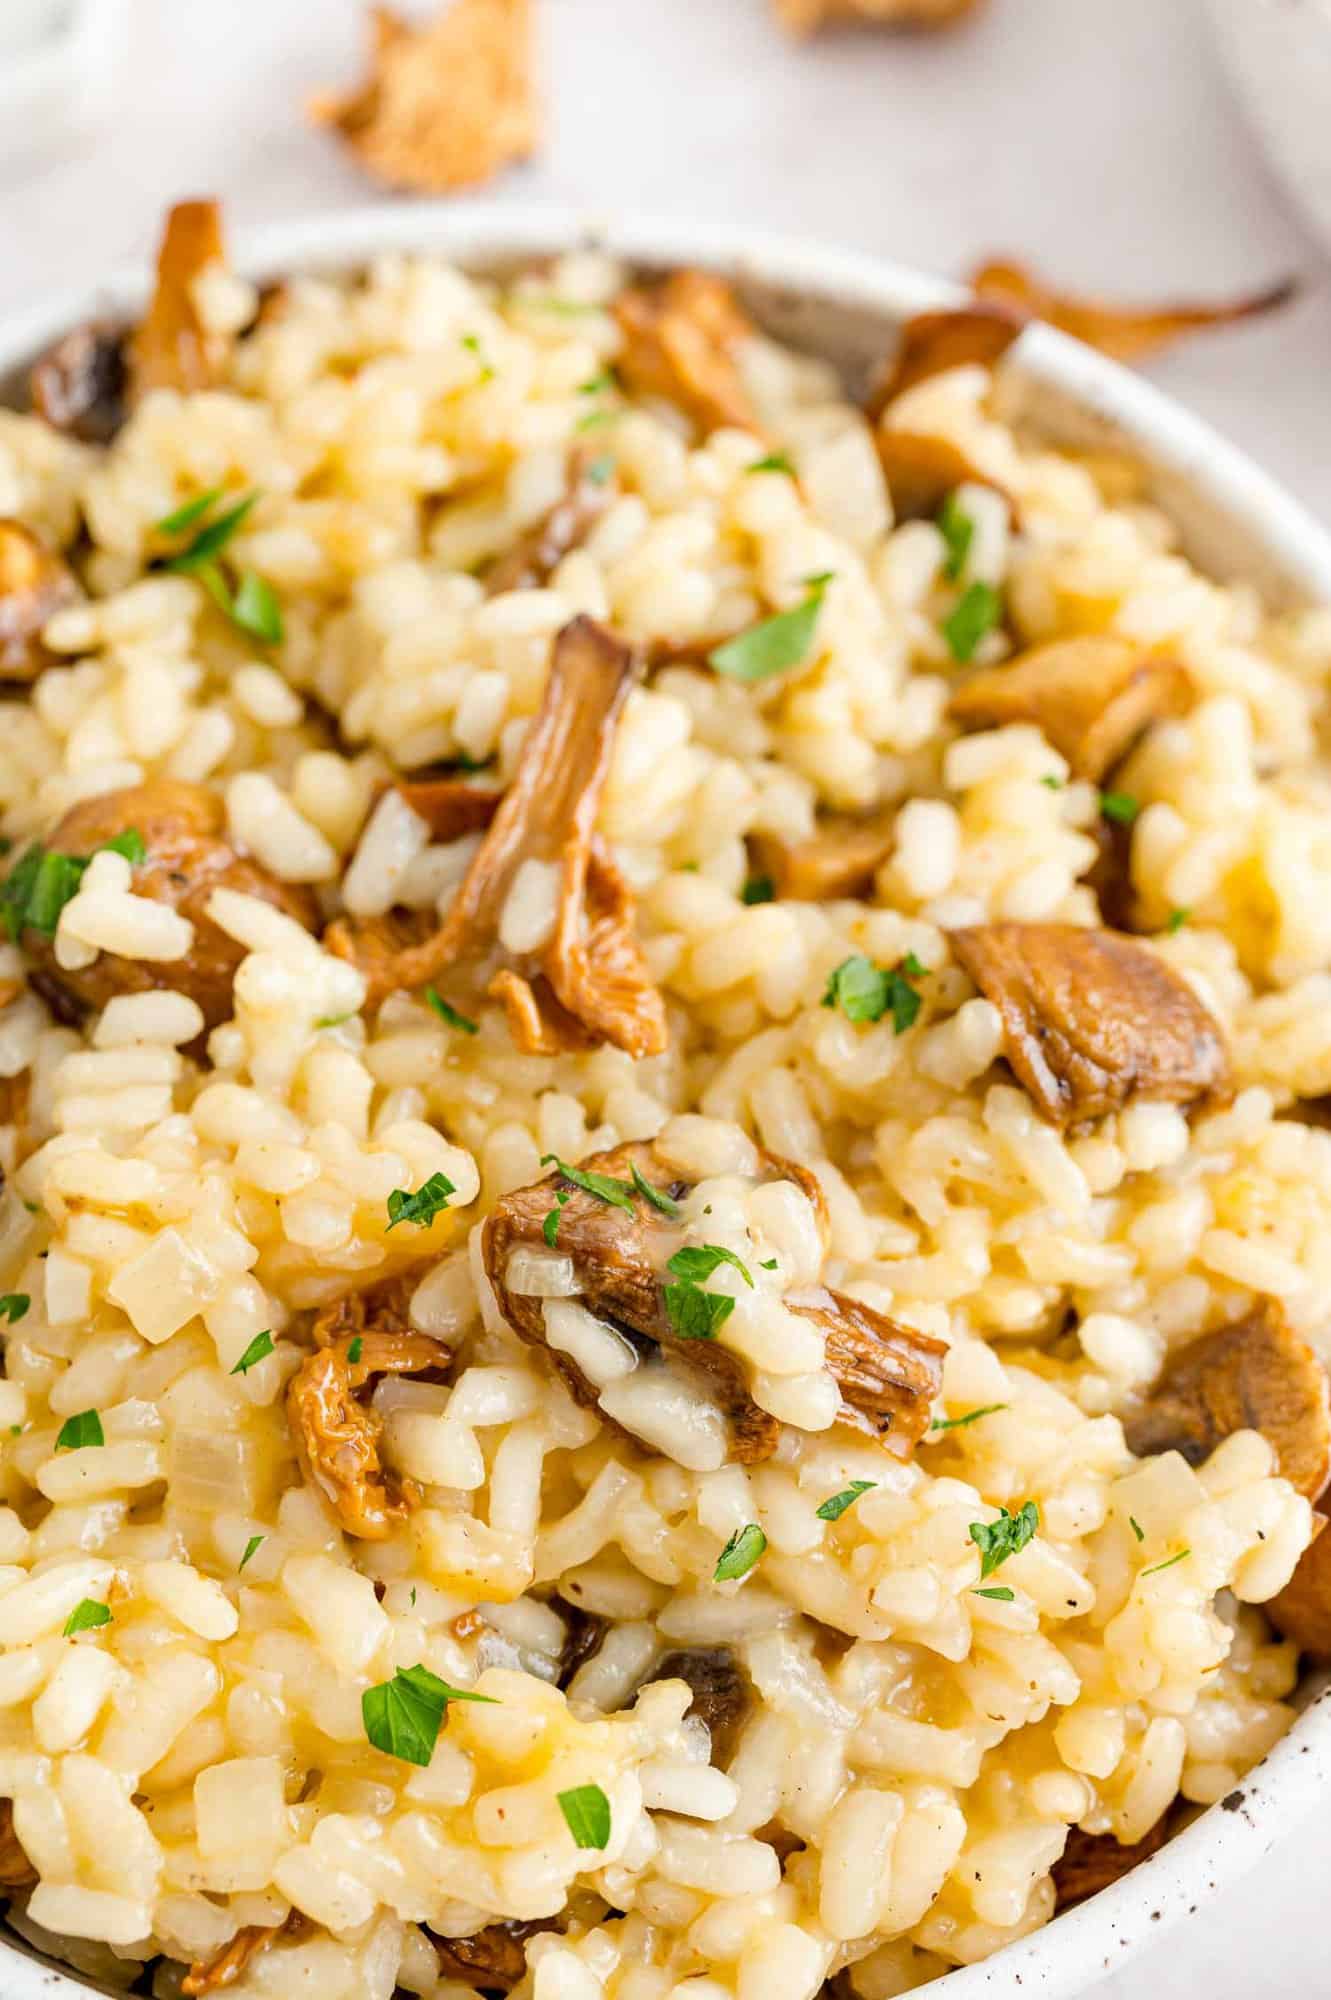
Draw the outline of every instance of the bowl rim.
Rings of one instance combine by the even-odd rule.
[[[387,253],[440,254],[464,266],[542,258],[587,245],[648,267],[690,264],[883,318],[885,330],[916,313],[955,304],[967,296],[961,287],[877,255],[726,223],[614,216],[600,211],[481,201],[364,205],[233,231],[232,264],[246,276],[263,281],[296,271],[346,272]],[[1205,1904],[1289,1835],[1322,1802],[1331,1779],[1331,1687],[1316,1688],[1291,1730],[1227,1797],[1111,1887],[984,1960],[947,1974],[948,2000],[1020,1992],[1068,2000]],[[1026,329],[1012,355],[1023,378],[1108,424],[1158,473],[1173,475],[1215,508],[1297,600],[1331,603],[1331,540],[1305,508],[1247,456],[1169,396],[1119,365],[1044,325]],[[147,295],[150,272],[139,263],[0,316],[0,381],[81,320],[133,311]],[[15,1948],[0,1933],[0,1982],[7,2000],[73,2000],[91,1990],[75,1975]]]

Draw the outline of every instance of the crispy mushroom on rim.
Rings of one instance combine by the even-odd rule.
[[[968,281],[977,298],[1022,319],[1037,318],[1124,364],[1138,361],[1196,332],[1238,323],[1277,310],[1291,301],[1299,287],[1290,279],[1235,299],[1211,303],[1179,302],[1144,308],[1125,307],[1064,293],[1015,260],[991,259],[976,269]]]
[[[907,29],[936,30],[951,27],[976,10],[983,0],[775,0],[776,13],[783,26],[796,35],[808,35],[827,25],[849,23]]]
[[[614,312],[623,341],[616,365],[628,386],[639,394],[661,397],[684,407],[704,434],[729,425],[761,435],[757,415],[737,365],[736,352],[756,331],[726,281],[712,274],[686,268],[657,281],[627,288],[615,299]]]
[[[918,428],[910,410],[896,407],[907,393],[938,374],[966,366],[995,367],[1022,332],[1024,320],[1003,308],[979,303],[921,314],[905,323],[897,349],[870,393],[866,411],[897,519],[932,518],[950,493],[966,482],[980,483],[1000,492],[1014,512],[1012,499],[954,438]]]
[[[557,1252],[571,1258],[582,1287],[578,1301],[623,1340],[640,1363],[663,1359],[718,1402],[728,1423],[728,1458],[744,1465],[770,1458],[780,1441],[781,1423],[753,1400],[743,1358],[717,1339],[681,1337],[667,1312],[659,1250],[677,1247],[682,1232],[640,1191],[632,1195],[632,1211],[607,1203],[557,1174],[503,1197],[483,1227],[484,1263],[501,1313],[523,1340],[546,1351],[576,1399],[614,1423],[602,1406],[603,1390],[572,1352],[552,1347],[542,1298],[518,1291],[508,1282],[514,1253],[549,1247],[544,1224],[558,1202]],[[837,1420],[864,1433],[897,1457],[907,1458],[928,1426],[930,1405],[941,1381],[942,1344],[820,1285],[785,1297],[788,1308],[819,1325],[825,1336],[825,1361],[842,1394]],[[648,1142],[631,1142],[584,1161],[578,1173],[602,1175],[637,1186],[639,1177],[677,1204],[691,1191]],[[765,1155],[759,1166],[764,1180],[791,1180],[808,1199],[825,1230],[825,1213],[818,1184],[803,1168]]]
[[[1128,752],[1151,723],[1184,714],[1192,696],[1192,681],[1184,666],[1133,641],[1105,634],[1078,636],[1035,647],[998,666],[978,670],[951,696],[947,714],[967,730],[989,729],[1023,721],[1034,724],[1067,761],[1074,776],[1098,783]]]
[[[1123,1844],[1112,1833],[1089,1834],[1076,1826],[1070,1827],[1064,1852],[1051,1872],[1056,1894],[1056,1908],[1062,1910],[1084,1901],[1115,1882],[1163,1848],[1175,1827],[1174,1809],[1168,1807],[1148,1833],[1135,1843]]]
[[[1064,924],[1006,922],[959,928],[948,934],[954,956],[1002,1018],[1005,1056],[1043,1119],[1066,1129],[1104,1116],[1137,1099],[1186,1104],[1226,1101],[1232,1092],[1230,1059],[1219,1026],[1182,976],[1144,943],[1113,931]]]
[[[33,532],[16,519],[0,518],[0,681],[32,683],[55,658],[41,643],[41,632],[53,614],[81,596],[77,580],[62,559]]]
[[[638,671],[632,651],[587,617],[578,617],[556,635],[543,703],[526,736],[517,769],[441,926],[401,913],[357,923],[343,919],[330,926],[324,942],[367,974],[371,1007],[396,989],[425,987],[451,966],[467,965],[504,1007],[515,1040],[526,1052],[548,1054],[610,1042],[637,1057],[661,1053],[667,1040],[664,1004],[647,971],[634,934],[634,898],[593,825],[610,763],[616,724]],[[506,950],[502,941],[508,904],[520,878],[549,893],[550,921],[543,940],[524,949]]]

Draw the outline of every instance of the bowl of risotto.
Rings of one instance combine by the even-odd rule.
[[[32,314],[0,331],[0,834],[0,1983],[12,2000],[83,1991],[341,2000],[885,2000],[946,1977],[948,1994],[1076,1991],[1289,1832],[1331,1776],[1317,1662],[1331,1652],[1326,1286],[1331,1275],[1331,779],[1323,755],[1331,640],[1331,546],[1260,473],[1149,389],[1070,341],[880,263],[711,231],[595,229],[515,212],[392,210],[266,233],[231,254],[215,203],[172,210],[154,272]]]

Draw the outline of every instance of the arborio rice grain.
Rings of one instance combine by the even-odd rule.
[[[170,779],[216,792],[218,841],[279,884],[310,885],[318,924],[224,871],[184,913],[130,844],[90,860],[40,943],[30,913],[0,954],[5,1189],[1,1199],[0,1880],[20,1935],[116,1988],[157,1957],[154,1992],[207,1991],[374,2000],[512,1987],[531,2000],[808,2000],[842,1971],[858,2000],[888,2000],[1045,1922],[1070,1825],[1111,1853],[1230,1790],[1288,1726],[1298,1657],[1262,1615],[1311,1538],[1309,1498],[1279,1474],[1290,1440],[1236,1429],[1193,1450],[1136,1458],[1121,1423],[1190,1343],[1262,1306],[1281,1355],[1328,1347],[1331,1137],[1302,1107],[1331,1091],[1331,928],[1324,917],[1331,789],[1316,753],[1331,662],[1326,614],[1278,619],[1192,570],[1158,512],[1103,502],[1089,469],[1012,434],[977,367],[920,382],[884,420],[949,445],[965,476],[949,513],[896,523],[868,426],[825,366],[711,314],[701,363],[657,300],[653,355],[624,355],[619,272],[586,255],[496,289],[424,259],[386,258],[355,283],[292,278],[237,341],[254,300],[201,283],[193,310],[225,297],[224,364],[208,383],[149,385],[108,447],[85,447],[34,417],[0,413],[0,489],[20,518],[75,560],[85,597],[46,623],[42,672],[0,736],[0,799],[16,857],[82,799]],[[323,922],[434,927],[482,849],[484,826],[402,772],[509,787],[562,630],[587,613],[649,659],[610,736],[597,849],[634,893],[644,973],[668,1004],[669,1047],[636,1060],[606,1034],[549,1053],[523,1044],[504,1008],[448,972],[369,1008],[364,968],[320,945]],[[1010,1022],[959,968],[947,932],[1001,922],[1085,926],[1111,920],[1143,935],[1224,1036],[1233,1088],[1137,1094],[1092,1120],[1047,1115],[1003,1064]],[[1111,811],[1029,718],[962,737],[944,714],[967,648],[953,621],[973,590],[996,593],[975,663],[1092,630],[1171,649],[1192,691],[1113,771]],[[678,1282],[717,1313],[709,1375],[588,1285],[579,1202],[613,1233],[626,1215],[563,1171],[626,1146],[654,1163],[636,1217],[713,1263]],[[819,1307],[885,1314],[934,1369],[913,1436],[853,1423]],[[878,860],[808,901],[774,897],[745,840],[837,841],[845,813],[883,817]],[[489,950],[545,965],[561,919],[559,849],[510,875]],[[258,495],[205,589],[162,520],[212,489]],[[807,617],[802,643],[771,677],[729,679],[707,654],[777,612]],[[481,1226],[548,1171],[545,1229],[495,1272]],[[230,1002],[209,1034],[190,974],[200,953],[221,954]],[[520,545],[538,567],[525,588],[487,594],[486,567]],[[58,980],[111,969],[97,1004],[59,1009]],[[340,1444],[300,1429],[315,1366]],[[346,1532],[372,1473],[379,1526]],[[570,498],[570,455],[601,501]]]

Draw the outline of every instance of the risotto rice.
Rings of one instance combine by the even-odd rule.
[[[964,476],[939,515],[898,520],[870,425],[824,362],[780,348],[732,315],[615,310],[628,274],[587,253],[498,285],[425,259],[387,258],[353,282],[293,277],[265,301],[214,258],[190,280],[201,380],[146,387],[107,443],[0,411],[0,507],[74,576],[33,622],[0,749],[10,942],[0,947],[4,1189],[0,1208],[0,1867],[15,1930],[107,1987],[259,1996],[439,2000],[515,1987],[523,2000],[814,2000],[889,2000],[1046,1922],[1070,1828],[1126,1846],[1229,1791],[1289,1726],[1298,1652],[1264,1615],[1312,1538],[1315,1488],[1266,1424],[1138,1458],[1123,1431],[1187,1345],[1264,1312],[1277,1352],[1330,1354],[1331,1134],[1309,1105],[1331,1094],[1331,783],[1321,751],[1331,661],[1328,613],[1277,616],[1191,567],[1132,467],[1044,450],[1006,423],[1001,367],[949,367],[896,397],[883,423],[945,445]],[[1172,1092],[1142,1064],[1090,1118],[1033,1094],[1005,1009],[950,932],[1114,921],[1215,1046]],[[542,790],[474,960],[517,966],[497,999],[461,964],[378,997],[361,947],[432,939],[510,808],[557,648],[590,621],[624,654],[584,840],[588,981],[557,987],[564,824]],[[1093,777],[1047,722],[948,715],[965,674],[1091,634],[1170,660],[1168,713],[1147,706]],[[613,947],[664,1024],[636,1044],[582,1012]],[[205,799],[170,859],[152,801]],[[825,892],[787,893],[794,853],[822,840]],[[641,1307],[597,1289],[615,1258]]]

